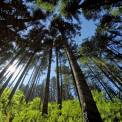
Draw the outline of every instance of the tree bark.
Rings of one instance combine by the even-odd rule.
[[[42,115],[47,114],[48,114],[48,105],[49,95],[49,91],[50,77],[51,68],[52,56],[52,49],[51,47],[49,54],[49,60],[48,69],[46,83],[45,88],[45,92],[44,97],[42,111]]]
[[[56,48],[56,75],[58,76],[56,76],[57,90],[57,104],[59,105],[59,109],[61,109],[62,105],[61,107],[61,94],[60,90],[61,92],[60,88],[59,75],[59,50],[60,49]]]
[[[66,52],[67,56],[71,70],[72,76],[74,82],[74,86],[75,86],[78,97],[79,103],[80,103],[80,107],[82,107],[80,100],[80,97],[79,96],[77,87],[75,79],[73,72],[73,71],[70,60],[67,53]]]
[[[80,68],[80,67],[77,62],[75,56],[74,56],[72,51],[67,43],[65,45],[65,49],[70,61],[73,72],[75,79],[77,87],[80,100],[80,102],[82,106],[81,110],[83,111],[84,121],[85,122],[102,122],[102,120],[99,112],[93,98],[89,88],[86,81],[84,76]]]

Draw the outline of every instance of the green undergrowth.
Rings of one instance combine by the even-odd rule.
[[[58,110],[58,107],[56,103],[55,102],[49,103],[48,114],[49,115],[42,116],[41,114],[42,103],[40,99],[40,98],[37,97],[27,104],[26,104],[24,96],[22,92],[23,91],[17,91],[12,100],[11,104],[6,108],[7,101],[8,101],[7,97],[10,91],[8,90],[6,90],[2,96],[0,100],[0,122],[82,122],[83,115],[82,114],[79,103],[77,99],[63,101],[62,107],[62,111]],[[102,119],[106,122],[112,122],[116,120],[119,122],[122,122],[122,104],[120,100],[116,98],[115,97],[114,102],[112,102],[108,100],[106,100],[104,95],[101,92],[93,91],[94,98],[95,100],[101,115]],[[61,115],[58,114],[62,113],[61,114]]]

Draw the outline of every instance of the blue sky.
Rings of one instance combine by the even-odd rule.
[[[76,36],[76,38],[75,39],[78,44],[80,44],[81,43],[83,39],[87,38],[91,38],[95,33],[97,26],[95,25],[99,22],[91,20],[87,20],[82,14],[80,15],[81,27],[82,27],[80,33],[81,31],[81,36]]]

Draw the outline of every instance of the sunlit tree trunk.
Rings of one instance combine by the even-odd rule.
[[[42,112],[42,115],[47,114],[48,114],[48,105],[49,95],[49,91],[50,77],[51,69],[52,55],[52,49],[50,49],[49,56],[49,60],[48,69],[46,82],[45,86],[45,90],[44,94],[45,92],[43,102]]]
[[[7,80],[5,82],[2,86],[2,88],[0,90],[0,96],[1,96],[4,90],[8,85],[10,81],[13,76],[14,73],[11,73]],[[20,67],[19,66],[22,62],[24,58],[25,57],[22,57],[16,67]]]
[[[0,78],[0,83],[2,84],[5,79],[11,74],[12,74],[11,71],[6,71],[4,75]],[[15,66],[19,64],[17,63],[19,63],[21,59],[19,60],[18,58],[18,61],[14,64],[11,65],[15,67],[17,67]]]
[[[0,73],[0,80],[1,78],[7,70],[12,64],[15,60],[22,52],[22,50],[19,50],[21,51],[17,51],[19,52],[12,58],[8,64]]]
[[[83,112],[84,120],[86,122],[102,122],[102,120],[99,112],[93,98],[89,88],[86,81],[84,76],[80,68],[80,67],[77,62],[75,56],[74,56],[72,51],[67,43],[65,45],[65,49],[70,61],[73,72],[75,78],[76,84],[78,91],[79,96],[82,107],[83,108],[81,108]]]
[[[8,87],[11,88],[13,84],[13,82],[14,84],[16,80],[19,75],[23,69],[23,67],[26,65],[22,65],[21,68],[20,68],[18,73],[17,73],[15,78],[13,79],[12,80],[12,81]]]
[[[33,56],[32,54],[26,65],[22,73],[16,83],[13,89],[8,98],[9,99],[9,103],[10,103],[12,99],[14,94],[15,94],[15,92],[17,89],[19,85],[21,80],[26,72],[26,71],[28,68],[33,58]]]

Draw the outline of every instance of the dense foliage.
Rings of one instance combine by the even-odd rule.
[[[22,91],[17,91],[14,97],[9,106],[6,105],[8,99],[7,98],[8,93],[9,95],[10,89],[6,89],[1,100],[0,101],[0,122],[11,122],[9,121],[16,122],[57,122],[79,122],[83,121],[80,107],[79,103],[77,99],[67,100],[68,101],[63,101],[63,106],[61,111],[58,108],[57,104],[54,102],[49,103],[49,108],[48,115],[42,116],[41,113],[41,109],[42,103],[39,97],[34,98],[32,101],[27,104],[26,104],[24,96]],[[114,102],[113,102],[109,100],[104,96],[102,92],[94,90],[92,92],[94,96],[94,98],[97,104],[99,110],[101,114],[102,118],[105,122],[110,122],[117,121],[117,120],[121,122],[122,118],[122,105],[121,101],[117,98],[114,98]],[[60,111],[61,112],[61,116],[60,113]]]

